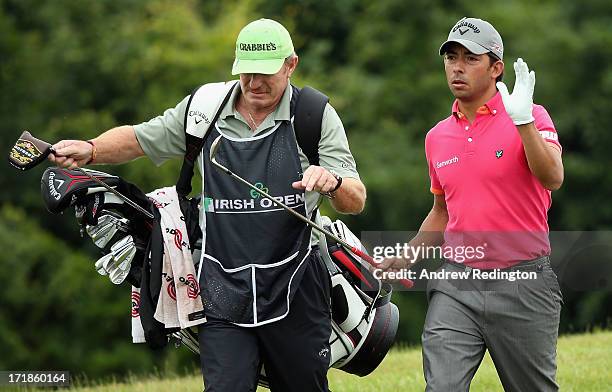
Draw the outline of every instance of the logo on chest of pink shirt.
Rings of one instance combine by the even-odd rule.
[[[502,157],[503,155],[503,150],[496,150],[495,153],[496,158],[498,159]]]
[[[436,162],[435,167],[439,169],[440,168],[453,164],[457,163],[459,162],[459,158],[456,156],[454,156],[454,157],[445,161],[440,162]]]

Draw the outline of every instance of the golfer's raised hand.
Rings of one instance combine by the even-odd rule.
[[[325,193],[331,191],[338,184],[338,180],[336,178],[331,172],[324,168],[319,166],[311,165],[305,170],[301,181],[292,182],[292,187],[295,189],[299,189],[309,191],[316,191],[320,193]]]
[[[57,166],[72,169],[85,166],[91,160],[94,146],[88,142],[79,140],[63,140],[53,145],[55,152],[51,154],[47,157],[51,162],[55,163]]]
[[[497,82],[496,86],[500,93],[506,110],[515,125],[522,125],[530,123],[534,121],[532,113],[533,96],[535,83],[535,71],[530,72],[527,65],[522,58],[518,58],[514,64],[515,76],[516,74],[515,83],[512,94],[509,94],[507,87],[503,82]]]

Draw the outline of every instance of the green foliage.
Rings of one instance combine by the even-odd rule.
[[[240,28],[257,17],[273,17],[288,26],[301,61],[293,82],[299,85],[310,84],[326,92],[343,120],[363,180],[369,190],[365,213],[344,218],[353,230],[416,230],[432,205],[423,145],[426,131],[449,114],[452,98],[447,88],[438,48],[454,22],[463,16],[477,16],[493,21],[505,41],[506,83],[513,85],[512,62],[520,55],[537,72],[536,101],[545,105],[553,118],[564,147],[565,183],[555,194],[550,216],[550,230],[608,230],[612,224],[611,134],[608,129],[612,99],[612,4],[608,1],[516,1],[476,4],[472,1],[387,0],[380,2],[353,0],[330,1],[236,0],[229,1],[113,0],[62,0],[42,2],[31,0],[0,0],[0,149],[7,151],[24,128],[49,141],[72,138],[89,139],[116,125],[141,123],[172,107],[201,83],[231,79],[234,41]],[[43,210],[38,185],[42,167],[22,174],[5,166],[0,177],[0,262],[12,273],[0,275],[3,291],[0,312],[0,345],[3,349],[0,368],[41,368],[54,366],[79,369],[91,376],[163,366],[178,368],[194,361],[189,355],[160,356],[130,345],[127,290],[114,287],[93,272],[92,262],[98,255],[79,235],[71,212],[56,217]],[[605,291],[593,293],[568,293],[562,331],[578,331],[608,321],[611,295]],[[178,176],[179,161],[156,168],[145,158],[125,165],[99,168],[118,174],[146,191],[174,183]],[[402,310],[401,341],[418,342],[426,306],[423,293],[403,293],[394,297]]]
[[[0,344],[3,354],[0,358],[0,369],[74,369],[92,376],[100,376],[111,372],[124,373],[128,370],[135,371],[150,371],[155,362],[144,347],[130,346],[130,307],[129,288],[121,290],[109,284],[107,279],[94,273],[93,260],[86,254],[75,251],[61,240],[40,228],[34,219],[19,208],[5,204],[0,210],[0,262],[5,273],[0,274],[0,284],[3,288],[2,303],[0,310]]]

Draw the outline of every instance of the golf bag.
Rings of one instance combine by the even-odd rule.
[[[41,179],[41,192],[46,208],[53,213],[60,213],[73,206],[82,236],[85,231],[104,256],[95,263],[96,271],[102,275],[108,275],[112,283],[119,284],[126,280],[135,286],[140,286],[142,265],[145,250],[151,234],[151,224],[149,220],[121,199],[78,171],[51,167],[45,170]],[[152,203],[136,186],[108,173],[85,169],[90,174],[128,197],[149,212],[155,212]]]
[[[331,355],[330,365],[334,367],[355,375],[364,376],[372,372],[382,361],[394,342],[399,322],[399,309],[391,301],[392,288],[390,284],[381,282],[375,278],[368,263],[347,251],[337,243],[332,243],[325,236],[321,236],[320,245],[321,255],[331,276],[332,287],[331,296],[332,318],[332,333],[330,337]],[[324,227],[351,245],[361,249],[365,253],[365,249],[359,240],[341,220],[332,221],[323,215]]]
[[[48,210],[53,213],[60,213],[73,206],[81,234],[87,233],[103,255],[95,263],[95,269],[101,275],[107,276],[113,284],[120,284],[126,281],[141,291],[136,293],[138,308],[133,310],[133,317],[139,316],[146,342],[153,350],[167,346],[169,336],[180,328],[167,328],[154,317],[162,285],[162,264],[164,249],[160,224],[160,214],[158,209],[164,206],[157,205],[135,186],[118,177],[101,172],[85,169],[91,174],[153,214],[154,220],[149,219],[109,191],[78,171],[51,167],[44,171],[41,181],[41,189],[43,200]],[[180,204],[186,220],[187,236],[191,239],[201,237],[197,214],[197,200],[186,200]],[[190,240],[189,246],[192,250],[197,248],[197,244]],[[189,215],[195,210],[195,216]]]

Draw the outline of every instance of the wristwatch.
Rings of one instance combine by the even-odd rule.
[[[331,199],[333,199],[335,196],[335,192],[341,187],[342,183],[342,177],[333,172],[330,173],[335,177],[335,178],[337,181],[337,183],[335,187],[331,190],[325,193],[325,197],[326,196]]]
[[[332,193],[336,192],[340,187],[342,184],[342,182],[343,178],[335,173],[334,172],[330,173],[335,177],[337,181],[337,185],[331,190],[328,192]]]

